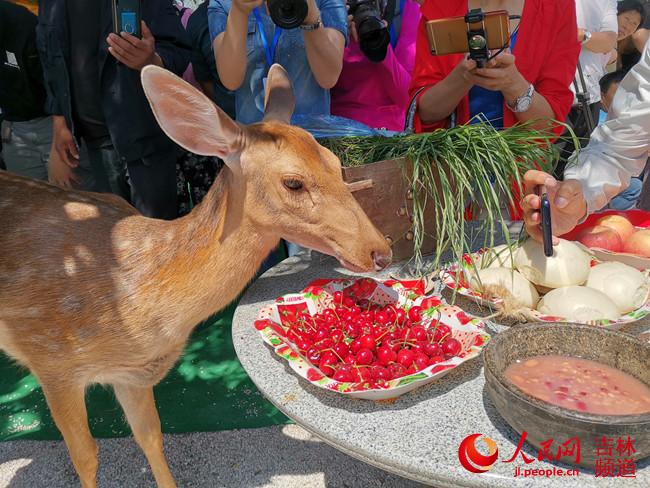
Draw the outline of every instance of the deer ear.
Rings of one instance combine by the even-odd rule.
[[[243,148],[244,130],[201,92],[168,70],[149,64],[141,72],[142,86],[156,119],[163,130],[172,140],[192,153],[207,156],[217,156],[225,160],[230,155],[237,152]]]
[[[288,77],[287,73],[281,65],[277,64],[273,64],[269,70],[265,92],[265,105],[264,121],[271,120],[277,120],[289,124],[295,107],[295,102],[291,82]]]

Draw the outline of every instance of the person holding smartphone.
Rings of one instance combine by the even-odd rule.
[[[417,108],[414,119],[415,132],[426,132],[456,124],[463,124],[486,120],[499,129],[530,120],[538,120],[538,127],[547,128],[551,119],[564,121],[571,107],[573,96],[569,88],[575,72],[580,46],[578,40],[574,1],[570,0],[559,0],[552,2],[536,0],[480,0],[459,1],[425,0],[421,9],[423,16],[418,33],[416,62],[409,95],[416,100]],[[485,68],[478,68],[476,62],[463,54],[431,56],[425,25],[427,21],[463,16],[476,7],[486,12],[505,10],[511,15],[520,15],[521,19],[510,23],[510,48],[490,60]],[[553,125],[553,130],[559,134],[563,128]]]
[[[269,68],[274,63],[280,63],[288,73],[296,96],[295,115],[315,114],[330,115],[330,89],[335,85],[341,72],[343,52],[347,39],[347,16],[344,2],[340,0],[299,0],[307,3],[307,14],[300,26],[292,29],[284,29],[275,25],[269,14],[267,3],[263,0],[209,0],[208,18],[219,77],[226,88],[235,91],[235,109],[237,121],[247,124],[261,121],[264,113],[264,85]]]
[[[43,66],[47,95],[46,108],[53,116],[53,147],[50,159],[50,180],[62,186],[117,194],[129,201],[143,214],[150,217],[171,219],[177,215],[176,190],[176,146],[162,131],[154,117],[141,85],[139,71],[148,64],[157,64],[181,76],[189,62],[190,48],[177,11],[170,0],[131,0],[123,2],[116,0],[42,0],[40,4],[37,40]]]
[[[524,177],[526,194],[522,202],[526,229],[531,236],[541,242],[542,236],[540,224],[540,198],[535,194],[537,186],[546,185],[550,198],[554,236],[560,236],[570,231],[589,214],[603,208],[612,198],[629,185],[631,177],[640,175],[644,169],[650,148],[650,63],[650,41],[647,41],[641,60],[628,73],[619,85],[609,110],[607,121],[594,130],[586,147],[572,157],[566,169],[564,181],[558,182],[550,175],[540,171],[528,171]]]

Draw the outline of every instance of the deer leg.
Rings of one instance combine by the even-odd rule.
[[[56,388],[49,388],[43,384],[43,390],[54,420],[64,439],[74,466],[79,476],[82,488],[96,488],[96,475],[98,464],[98,450],[97,445],[90,432],[88,425],[87,414],[85,402],[84,389],[75,387],[66,389]]]
[[[139,387],[121,384],[114,384],[114,391],[124,411],[133,433],[136,441],[143,451],[151,467],[154,477],[159,488],[175,488],[176,484],[170,471],[163,452],[163,439],[161,431],[159,416],[155,405],[153,387]]]

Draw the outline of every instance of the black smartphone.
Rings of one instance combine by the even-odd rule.
[[[541,221],[543,240],[544,252],[545,256],[549,257],[553,256],[552,226],[551,215],[551,209],[550,204],[546,190],[544,187],[540,187],[538,191],[540,195],[541,201],[540,205]]]
[[[121,32],[125,32],[136,37],[141,38],[141,0],[112,0],[113,8],[113,31],[119,36]]]

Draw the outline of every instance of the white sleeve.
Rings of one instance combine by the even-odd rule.
[[[601,3],[603,7],[603,14],[600,27],[599,32],[613,32],[618,33],[617,6],[617,0],[605,0]],[[593,1],[595,0],[588,0]]]
[[[644,169],[650,148],[650,39],[646,45],[640,62],[631,69],[619,86],[609,112],[608,121],[597,127],[591,135],[589,144],[577,154],[574,154],[565,172],[565,179],[578,179],[582,185],[589,212],[597,211],[602,208],[623,189],[629,187],[630,177],[639,175]]]

